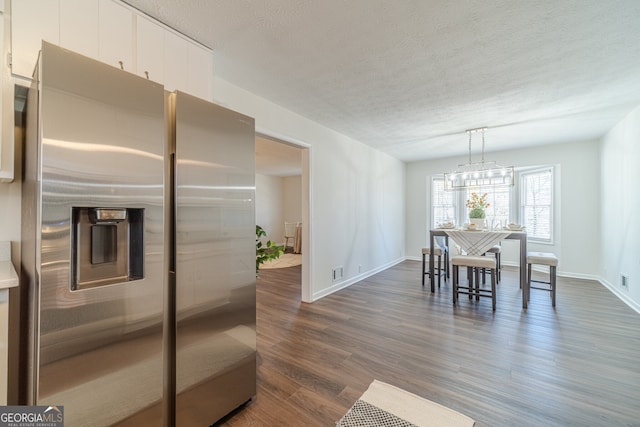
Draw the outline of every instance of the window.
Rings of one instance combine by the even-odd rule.
[[[522,172],[520,176],[520,200],[521,204],[520,215],[522,224],[526,226],[528,235],[528,239],[548,242],[552,242],[552,224],[553,219],[552,204],[553,196],[552,192],[553,186],[553,176],[551,168],[546,168]]]
[[[510,218],[511,196],[511,188],[507,187],[501,187],[497,188],[493,187],[481,187],[471,190],[467,190],[465,200],[469,199],[472,192],[474,192],[480,195],[486,193],[489,207],[485,209],[485,218],[487,226],[492,227],[497,227],[499,223],[503,226],[509,223]],[[465,218],[468,217],[469,208],[465,209]]]
[[[431,204],[432,216],[432,226],[436,228],[439,224],[453,220],[458,224],[461,224],[468,221],[468,209],[465,202],[470,196],[471,192],[475,192],[479,194],[487,193],[490,206],[485,210],[487,223],[488,226],[496,225],[498,220],[503,225],[508,224],[510,218],[511,206],[511,194],[512,192],[510,188],[486,188],[480,187],[466,192],[462,191],[446,191],[444,188],[444,178],[441,176],[436,176],[432,178],[432,199]]]
[[[441,176],[432,178],[431,193],[431,211],[432,227],[436,227],[440,224],[450,221],[455,221],[457,215],[456,200],[456,196],[455,192],[444,190],[444,177]]]
[[[457,225],[461,225],[468,221],[468,209],[465,202],[470,196],[471,192],[482,194],[487,193],[490,206],[486,210],[487,225],[491,227],[508,224],[512,222],[522,224],[527,228],[528,240],[543,243],[553,243],[553,206],[554,168],[550,166],[540,166],[535,168],[521,169],[517,171],[518,178],[513,188],[505,188],[481,187],[466,191],[444,191],[444,177],[440,175],[433,176],[431,182],[431,226],[435,227],[444,222],[455,220]]]

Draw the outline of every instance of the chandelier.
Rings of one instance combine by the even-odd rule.
[[[471,189],[481,187],[506,187],[514,185],[514,166],[505,167],[498,164],[494,161],[489,162],[484,160],[485,134],[488,128],[484,127],[483,128],[471,129],[466,131],[469,136],[469,155],[468,162],[463,164],[459,164],[457,170],[453,172],[444,173],[445,190],[451,191]],[[482,156],[480,162],[472,162],[471,155],[472,134],[481,133],[482,139]]]

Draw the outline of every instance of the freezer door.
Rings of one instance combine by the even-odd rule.
[[[197,98],[179,92],[174,94],[175,109],[176,251],[176,317],[177,325],[176,348],[176,409],[177,425],[209,425],[252,398],[256,392],[256,343],[255,330],[256,308],[255,279],[255,225],[254,198],[255,132],[253,119]]]
[[[33,174],[25,179],[36,187],[35,196],[25,201],[36,214],[31,217],[38,225],[23,238],[36,242],[34,252],[22,255],[35,259],[33,272],[24,276],[31,295],[29,308],[35,320],[29,323],[33,331],[31,376],[33,380],[25,403],[41,405],[63,405],[67,425],[110,426],[162,402],[163,363],[162,350],[164,255],[164,162],[165,140],[164,93],[162,86],[50,44],[44,43],[41,57],[39,84],[39,121],[28,123],[27,173]],[[87,212],[93,218],[80,230],[80,222],[73,219],[73,212]],[[74,257],[74,240],[89,244],[86,254]],[[91,286],[75,286],[73,268],[75,258],[80,278]],[[104,270],[98,276],[79,270],[84,266]],[[149,425],[162,425],[161,417],[149,418]],[[130,264],[140,263],[136,271]]]

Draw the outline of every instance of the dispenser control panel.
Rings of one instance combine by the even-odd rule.
[[[72,260],[71,290],[79,290],[135,280],[143,279],[144,251],[143,245],[144,239],[144,209],[128,208],[72,207]]]

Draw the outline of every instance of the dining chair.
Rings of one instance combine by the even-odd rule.
[[[528,289],[536,289],[548,291],[551,293],[552,307],[555,307],[556,303],[556,270],[558,262],[558,258],[555,254],[546,252],[527,252],[527,267]],[[549,267],[549,281],[536,280],[532,280],[532,264],[545,265]],[[547,287],[538,287],[530,286],[532,282],[550,285]],[[530,298],[528,294],[526,298]]]
[[[292,239],[295,245],[296,229],[298,222],[285,222],[285,231],[284,235],[285,241],[284,247],[285,251],[286,251],[288,244],[288,239]],[[293,244],[291,245],[292,249],[294,248]]]
[[[501,246],[502,245],[498,244],[487,250],[484,255],[489,254],[494,254],[496,262],[496,284],[500,283],[501,279]],[[486,270],[483,270],[483,283],[486,283]]]
[[[448,239],[443,236],[436,236],[435,239],[436,244],[444,251],[443,255],[444,261],[444,267],[446,279],[450,279],[450,258],[449,254],[450,252],[448,244]]]
[[[458,294],[468,294],[471,301],[475,295],[476,301],[480,301],[480,297],[488,297],[492,299],[492,308],[495,312],[496,306],[496,260],[490,257],[482,256],[457,255],[450,258],[453,269],[453,304],[456,305],[458,301]],[[491,285],[490,290],[480,286],[480,273],[486,269],[490,270],[491,276]],[[459,266],[467,267],[468,286],[463,286],[460,283]]]
[[[437,244],[434,247],[434,257],[437,257],[437,266],[438,267],[434,266],[434,273],[437,274],[438,280],[438,288],[440,288],[441,282],[441,278],[444,274],[445,278],[445,283],[447,279],[448,265],[448,252]],[[427,268],[427,263],[426,259],[430,254],[430,247],[422,248],[422,285],[424,288],[425,282],[425,276],[429,276],[429,268]],[[445,265],[443,269],[442,265],[442,258],[444,254],[445,260]]]

